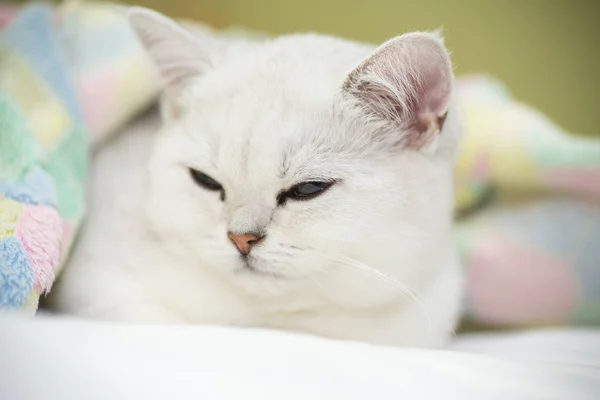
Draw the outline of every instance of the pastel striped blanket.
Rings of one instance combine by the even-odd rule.
[[[132,118],[145,105],[155,100],[160,88],[155,73],[121,15],[114,9],[95,2],[60,6],[32,5],[17,9],[0,9],[0,309],[35,313],[40,295],[49,290],[67,257],[75,235],[85,213],[86,168],[90,148]],[[456,239],[466,269],[467,283],[465,319],[490,326],[520,326],[550,324],[600,324],[600,141],[567,134],[534,109],[515,101],[500,83],[485,77],[463,77],[456,82],[457,100],[464,115],[465,137],[456,173],[457,209]]]
[[[89,148],[130,118],[146,104],[154,100],[159,88],[156,74],[123,18],[113,8],[100,4],[66,4],[60,7],[35,3],[20,9],[3,6],[0,11],[0,310],[19,310],[29,313],[36,311],[40,294],[49,291],[68,254],[85,211],[85,188]]]

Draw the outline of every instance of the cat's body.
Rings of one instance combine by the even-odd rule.
[[[215,41],[205,46],[215,53],[203,54],[199,45],[172,23],[152,13],[137,10],[132,17],[133,24],[167,81],[164,128],[156,117],[148,116],[104,148],[95,159],[89,217],[71,260],[50,299],[57,309],[96,318],[146,322],[183,322],[266,327],[307,332],[328,337],[394,345],[439,346],[449,338],[458,315],[462,282],[450,234],[452,214],[452,170],[459,134],[456,114],[449,105],[453,73],[441,41],[431,34],[406,35],[379,48],[316,35],[301,35],[250,43],[228,43],[215,51]],[[386,76],[388,67],[419,62],[426,61],[422,73],[414,67]]]

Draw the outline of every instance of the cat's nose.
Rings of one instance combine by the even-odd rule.
[[[264,236],[260,236],[252,233],[244,234],[235,234],[229,231],[228,236],[230,240],[231,240],[238,250],[242,255],[248,255],[250,252],[253,246],[257,244],[263,240]]]

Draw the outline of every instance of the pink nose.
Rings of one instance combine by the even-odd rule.
[[[228,237],[233,243],[242,255],[248,255],[254,245],[260,242],[265,236],[258,236],[254,234],[236,234],[229,232]]]

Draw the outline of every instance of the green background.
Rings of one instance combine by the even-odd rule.
[[[365,41],[380,42],[405,31],[443,28],[447,46],[452,50],[457,74],[486,72],[505,82],[516,97],[539,109],[564,128],[572,132],[584,134],[599,134],[600,127],[600,0],[371,0],[367,1],[341,0],[136,0],[127,2],[152,8],[172,16],[199,19],[219,27],[235,24],[276,33],[304,31],[317,31]]]
[[[303,0],[299,1],[265,0],[138,0],[137,4],[151,7],[176,17],[198,18],[218,26],[238,24],[275,33],[302,31],[314,31],[330,33],[354,39],[378,42],[410,30],[443,28],[447,44],[452,51],[457,73],[486,72],[504,81],[517,98],[538,108],[567,130],[585,134],[599,134],[600,127],[600,0],[373,0],[367,1],[339,0]]]

